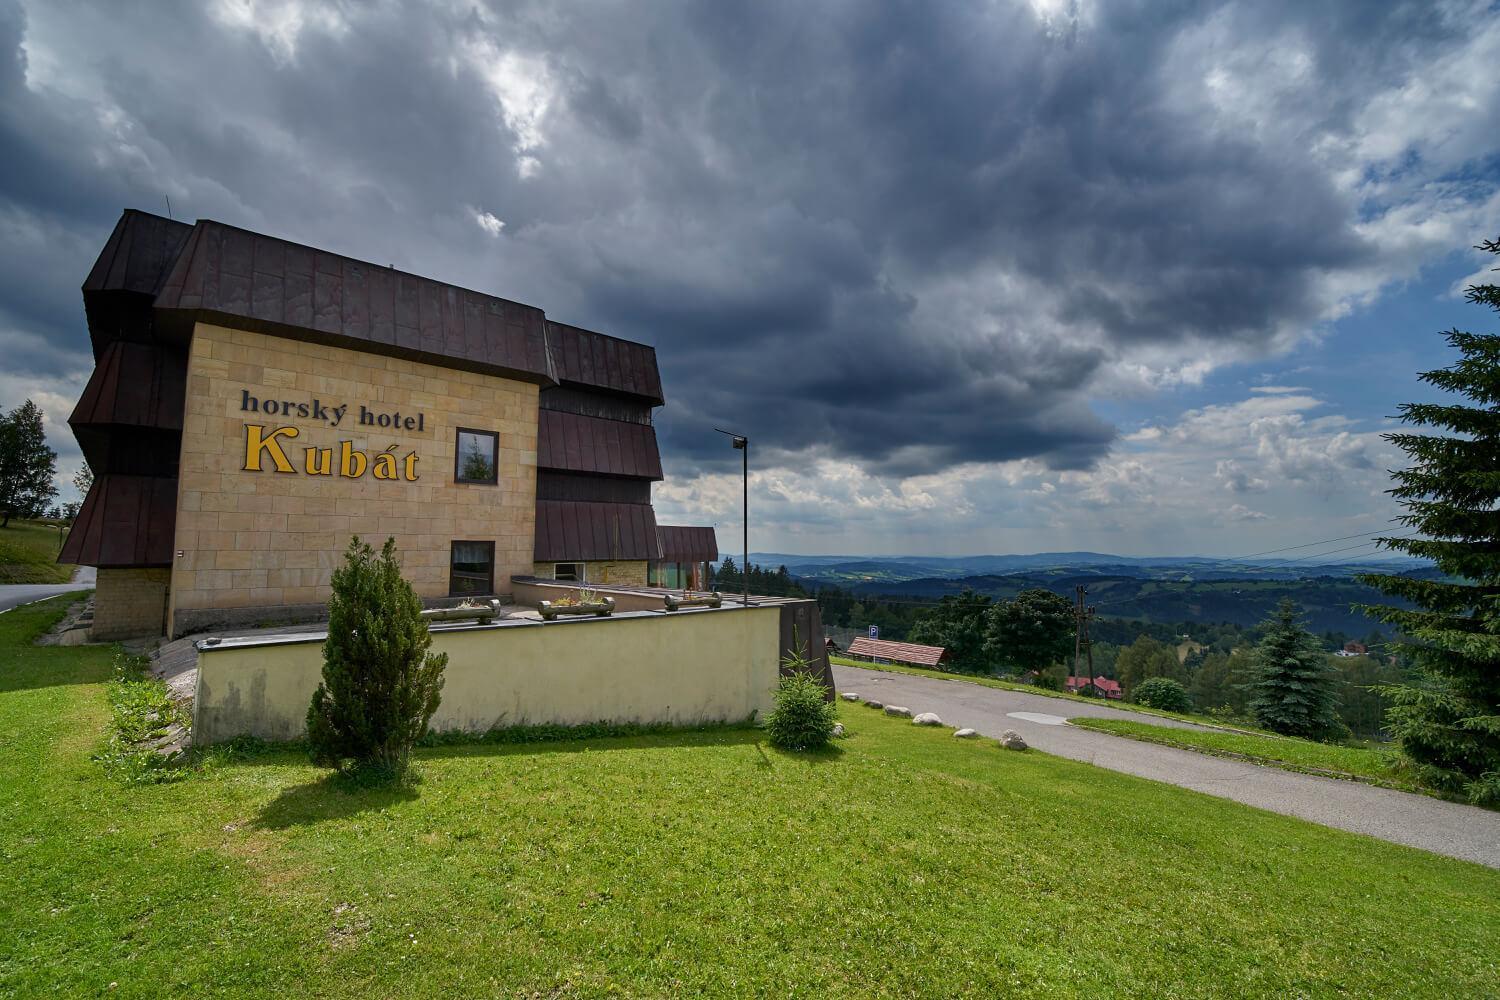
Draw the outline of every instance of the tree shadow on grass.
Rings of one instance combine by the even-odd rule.
[[[628,736],[613,736],[525,741],[512,741],[489,739],[479,735],[419,748],[414,752],[414,760],[483,756],[503,756],[592,753],[659,748],[676,748],[681,749],[760,744],[765,738],[763,730],[747,727],[726,727],[706,730],[683,730]]]
[[[420,764],[428,760],[558,754],[605,753],[622,750],[751,747],[757,755],[757,766],[767,770],[791,765],[818,766],[839,761],[846,751],[836,744],[809,751],[778,750],[769,746],[762,730],[751,728],[729,728],[706,731],[692,731],[634,736],[536,742],[462,742],[416,749],[412,761],[420,779]],[[259,828],[277,830],[346,818],[415,799],[420,795],[419,785],[413,782],[391,785],[368,784],[332,771],[320,779],[288,788],[260,810],[252,824]],[[256,754],[237,763],[286,763],[283,754]]]
[[[331,820],[344,819],[366,811],[377,810],[416,798],[419,790],[410,783],[379,785],[363,784],[335,771],[320,779],[285,789],[261,810],[252,823],[255,827],[277,830]]]

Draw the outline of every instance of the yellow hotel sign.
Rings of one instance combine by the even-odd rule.
[[[384,451],[369,455],[355,447],[352,441],[339,441],[337,469],[335,474],[334,448],[304,447],[301,470],[297,468],[288,454],[285,443],[298,437],[300,432],[295,426],[283,426],[267,431],[267,424],[246,424],[244,471],[264,471],[264,461],[269,460],[272,470],[278,473],[330,476],[359,479],[369,470],[375,479],[413,482],[419,479],[416,468],[419,457],[414,450],[398,456],[393,445]]]

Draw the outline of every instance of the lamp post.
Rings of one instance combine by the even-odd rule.
[[[733,448],[742,452],[743,514],[742,522],[743,532],[743,554],[744,562],[742,567],[743,599],[744,606],[750,606],[749,593],[748,524],[748,440],[746,436],[718,428],[714,428],[717,432],[726,434],[731,437]]]

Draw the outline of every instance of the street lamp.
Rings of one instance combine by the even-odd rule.
[[[748,520],[748,440],[746,436],[718,428],[714,428],[717,432],[726,434],[731,437],[733,449],[742,450],[743,510],[743,553],[744,563],[742,567],[743,595],[744,606],[750,606],[749,593]]]

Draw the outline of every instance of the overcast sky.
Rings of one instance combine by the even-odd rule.
[[[1461,289],[1491,263],[1469,247],[1500,234],[1500,15],[1492,3],[1267,2],[752,3],[473,4],[311,3],[240,0],[138,4],[0,0],[0,407],[33,397],[45,408],[64,483],[81,458],[65,421],[92,368],[79,286],[123,207],[218,220],[535,304],[553,318],[657,345],[668,404],[657,416],[668,480],[654,494],[662,522],[718,524],[723,548],[739,549],[739,460],[714,425],[752,436],[751,548],[792,552],[952,554],[1088,549],[1128,554],[1243,553],[1376,529],[1396,512],[1382,491],[1399,458],[1378,438],[1398,402],[1423,397],[1414,373],[1450,362],[1440,329],[1495,329],[1497,317],[1461,302]]]

